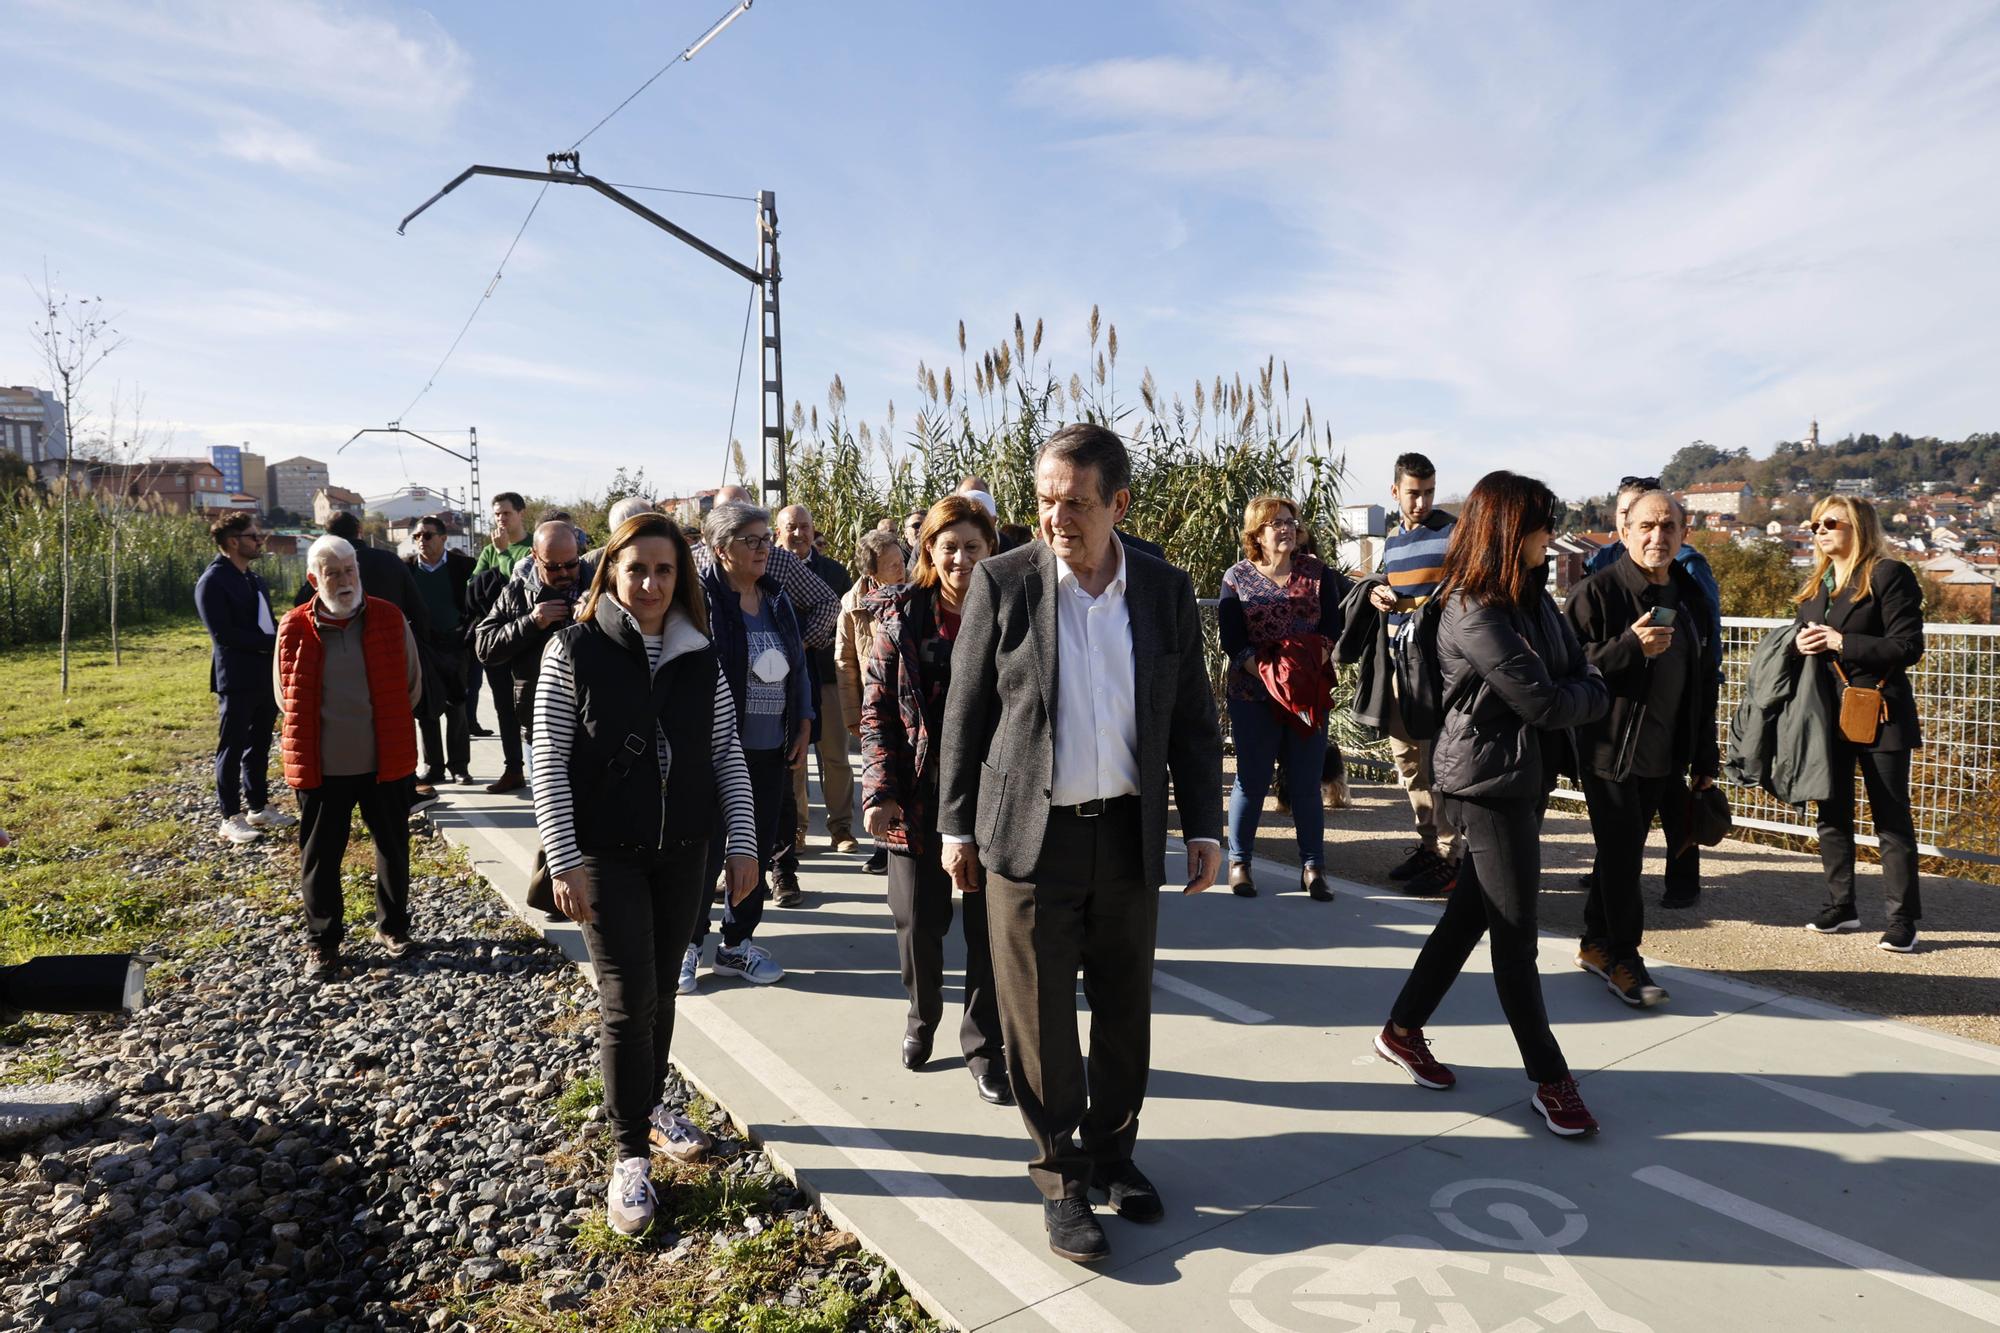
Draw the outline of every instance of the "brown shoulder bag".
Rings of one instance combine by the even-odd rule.
[[[1852,686],[1837,660],[1829,659],[1842,684],[1839,708],[1839,729],[1844,738],[1855,745],[1872,745],[1876,740],[1880,725],[1889,718],[1886,703],[1879,688]]]

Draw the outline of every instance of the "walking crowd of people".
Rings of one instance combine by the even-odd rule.
[[[1172,830],[1185,842],[1184,891],[1256,896],[1255,839],[1274,783],[1290,809],[1302,894],[1332,900],[1323,813],[1346,768],[1329,735],[1340,668],[1351,670],[1353,717],[1387,739],[1416,842],[1389,877],[1444,907],[1372,1044],[1423,1089],[1453,1087],[1426,1026],[1484,936],[1497,991],[1546,1128],[1565,1137],[1598,1131],[1549,1023],[1536,964],[1544,811],[1560,776],[1580,785],[1596,849],[1575,961],[1635,1008],[1669,999],[1644,964],[1643,852],[1657,818],[1667,839],[1665,910],[1699,900],[1700,854],[1730,827],[1719,778],[1816,805],[1828,898],[1810,930],[1856,931],[1854,774],[1859,771],[1883,854],[1887,951],[1913,950],[1920,910],[1909,778],[1920,727],[1908,672],[1925,651],[1918,581],[1887,549],[1868,501],[1833,495],[1812,512],[1816,559],[1790,623],[1757,645],[1743,702],[1718,740],[1722,599],[1676,499],[1653,477],[1626,477],[1617,496],[1617,537],[1559,604],[1547,579],[1560,502],[1542,481],[1500,470],[1477,480],[1453,515],[1436,507],[1437,470],[1418,453],[1397,458],[1389,482],[1398,521],[1370,570],[1344,573],[1320,553],[1300,504],[1277,494],[1252,498],[1215,600],[1234,773],[1224,794],[1224,740],[1194,582],[1158,548],[1123,531],[1132,497],[1126,445],[1104,426],[1061,428],[1036,456],[1034,529],[1004,528],[985,478],[863,535],[848,564],[830,556],[806,506],[766,511],[741,487],[725,488],[693,532],[640,497],[619,501],[599,547],[561,511],[528,528],[522,495],[495,496],[490,538],[476,556],[448,549],[444,517],[422,519],[408,558],[368,546],[345,515],[308,549],[306,586],[283,615],[254,567],[265,536],[247,513],[219,519],[196,601],[213,643],[219,837],[241,844],[297,822],[309,967],[324,981],[342,968],[341,864],[357,809],[374,844],[377,941],[394,957],[412,949],[408,817],[471,777],[481,686],[490,694],[503,767],[486,793],[528,792],[542,846],[529,901],[579,926],[598,975],[605,1106],[615,1143],[606,1198],[610,1226],[633,1235],[654,1217],[650,1157],[698,1158],[708,1136],[663,1105],[677,998],[699,990],[707,936],[719,931],[708,974],[779,984],[785,968],[757,937],[766,906],[797,906],[813,755],[831,851],[883,876],[907,1006],[898,1058],[926,1070],[945,1014],[946,941],[956,920],[964,953],[957,1049],[983,1102],[1019,1108],[1052,1252],[1087,1264],[1110,1251],[1092,1199],[1133,1223],[1160,1219],[1164,1200],[1135,1161],[1150,1062],[1153,957]],[[298,818],[271,805],[267,755],[275,735]],[[1091,1001],[1087,1045],[1078,1030],[1077,978]]]

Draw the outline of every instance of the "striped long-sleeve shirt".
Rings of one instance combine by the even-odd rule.
[[[770,550],[766,571],[787,594],[799,619],[803,644],[810,649],[828,648],[833,644],[840,608],[840,594],[811,570],[805,562],[774,543]],[[708,574],[715,558],[707,543],[694,546],[694,558],[699,573]]]
[[[1379,569],[1397,598],[1396,609],[1388,615],[1391,636],[1399,633],[1409,614],[1434,592],[1441,576],[1445,554],[1456,519],[1449,514],[1435,510],[1415,529],[1399,529],[1385,540]]]
[[[533,790],[536,818],[551,874],[560,874],[580,864],[584,856],[577,846],[574,831],[574,799],[567,769],[578,725],[574,667],[561,635],[551,639],[544,649],[534,717],[535,751]],[[738,736],[733,698],[726,678],[718,670],[711,733],[711,752],[726,835],[726,854],[757,857],[757,846],[753,792]],[[659,646],[647,641],[654,672],[668,659],[668,649],[706,643],[692,624],[679,617],[670,622]],[[663,785],[673,759],[663,728],[655,730],[660,777]]]

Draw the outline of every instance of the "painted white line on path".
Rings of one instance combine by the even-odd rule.
[[[1826,1093],[1739,1071],[1739,1076],[1777,1093],[1820,1110],[1857,1128],[1866,1129],[1878,1128],[1910,1135],[1954,1151],[2000,1163],[2000,1150],[1946,1132],[1927,1129],[1901,1119],[1889,1108],[1879,1107]]]
[[[1074,1280],[1022,1245],[813,1084],[724,1011],[708,996],[681,998],[675,1010],[782,1102],[810,1129],[879,1184],[889,1198],[895,1199],[1039,1316],[1066,1333],[1134,1333],[1074,1284]]]
[[[2000,1327],[2000,1296],[1981,1290],[1657,1164],[1633,1172],[1634,1178],[1658,1189],[1931,1300],[1992,1326]]]
[[[1153,974],[1153,984],[1160,989],[1202,1005],[1238,1022],[1246,1024],[1259,1024],[1271,1021],[1272,1015],[1230,999],[1215,992],[1162,971],[1155,967]]]

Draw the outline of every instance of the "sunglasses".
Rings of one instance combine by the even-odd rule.
[[[538,559],[537,563],[543,568],[552,572],[575,571],[581,569],[581,559],[573,559],[562,562],[547,561]]]
[[[445,534],[441,531],[420,531],[418,534],[419,539],[426,541],[443,538]]]
[[[1804,525],[1806,530],[1814,533],[1839,531],[1843,526],[1850,526],[1842,520],[1829,517],[1809,522]]]
[[[1657,490],[1661,488],[1660,478],[1656,476],[1637,476],[1629,475],[1621,478],[1619,485],[1620,490],[1631,488],[1642,488],[1648,490]]]

